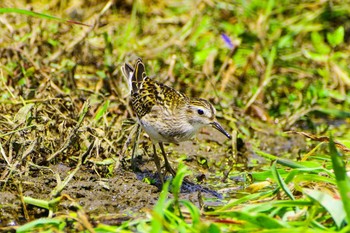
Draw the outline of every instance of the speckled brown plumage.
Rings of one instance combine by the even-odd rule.
[[[131,91],[132,101],[132,106],[138,117],[140,119],[145,115],[150,112],[153,106],[156,105],[164,106],[166,108],[173,110],[180,105],[185,105],[189,100],[185,95],[181,93],[170,87],[155,81],[150,78],[146,76],[144,65],[140,59],[138,59],[135,66],[135,70],[134,74],[131,78],[132,87]]]
[[[174,171],[171,167],[166,157],[162,143],[167,142],[178,143],[186,140],[190,140],[198,130],[204,126],[210,125],[221,132],[229,138],[231,137],[215,119],[215,109],[211,103],[204,99],[192,99],[170,87],[155,81],[147,76],[141,59],[138,59],[134,68],[127,64],[122,67],[123,75],[127,78],[129,86],[131,90],[131,98],[132,106],[138,118],[139,123],[150,137],[154,144],[154,157],[157,167],[158,172],[162,178],[160,171],[160,166],[158,158],[156,155],[155,143],[159,143],[164,157],[166,169],[175,175]]]

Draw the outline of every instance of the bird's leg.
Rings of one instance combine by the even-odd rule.
[[[163,157],[164,157],[165,165],[166,170],[172,174],[173,176],[174,178],[176,174],[176,173],[174,169],[171,166],[166,156],[166,155],[162,141],[161,143],[160,141],[159,145],[161,149]]]
[[[135,156],[136,150],[138,146],[139,138],[141,130],[141,126],[138,124],[137,123],[136,134],[136,135],[132,150],[131,163],[132,170],[135,170],[136,166],[135,160]]]
[[[154,152],[153,156],[154,160],[157,170],[159,176],[162,184],[164,184],[164,181],[163,176],[161,172],[161,168],[159,158],[157,155],[156,151],[156,147],[154,143],[153,145],[153,148]]]

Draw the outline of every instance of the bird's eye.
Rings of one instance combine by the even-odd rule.
[[[197,111],[199,115],[203,115],[204,113],[205,112],[201,109],[198,109]]]

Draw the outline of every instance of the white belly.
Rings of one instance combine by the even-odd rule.
[[[184,124],[178,125],[170,123],[166,121],[162,121],[152,122],[145,120],[141,119],[140,123],[142,127],[149,136],[154,143],[163,142],[169,142],[178,144],[179,142],[184,141],[190,140],[195,134],[198,130],[200,128],[196,128],[189,124]]]
[[[154,143],[163,142],[167,142],[165,138],[159,133],[159,129],[156,129],[153,125],[146,121],[142,121],[142,119],[140,122],[142,127],[145,131],[150,137],[151,139]]]

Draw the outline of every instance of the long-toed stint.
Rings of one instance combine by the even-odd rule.
[[[165,167],[174,177],[176,173],[169,164],[164,148],[163,143],[173,143],[177,144],[183,141],[190,140],[198,130],[205,126],[210,126],[210,125],[225,135],[226,137],[231,138],[230,134],[224,130],[222,126],[217,122],[215,117],[216,111],[211,103],[204,99],[192,99],[170,87],[155,81],[148,77],[145,72],[145,67],[140,57],[133,69],[127,62],[122,68],[122,72],[128,81],[129,86],[131,90],[131,96],[132,106],[137,116],[139,123],[149,136],[153,142],[154,158],[158,173],[162,182],[164,181],[162,176],[160,162],[156,150],[156,144],[159,144],[165,163]]]

